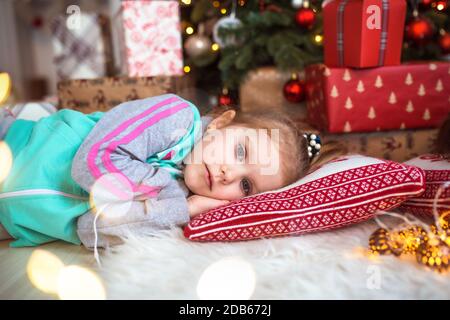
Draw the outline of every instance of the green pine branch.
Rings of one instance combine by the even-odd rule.
[[[291,0],[264,0],[266,6],[272,5],[281,10],[268,10],[261,12],[259,0],[247,0],[244,6],[237,6],[237,17],[243,22],[241,27],[219,30],[220,37],[227,39],[232,43],[220,50],[220,58],[217,65],[220,72],[223,85],[231,89],[236,89],[248,72],[262,66],[273,65],[282,70],[296,72],[311,64],[323,61],[323,48],[315,43],[313,38],[315,34],[323,35],[323,18],[321,12],[321,7],[323,0],[310,0],[311,7],[317,10],[315,24],[311,30],[305,30],[296,25],[295,18],[296,9],[292,7]],[[406,41],[402,53],[402,61],[438,59],[443,55],[438,44],[439,30],[443,29],[450,33],[450,6],[443,12],[439,12],[434,8],[419,13],[432,21],[436,29],[433,39],[424,45],[416,44]],[[190,15],[191,22],[195,24],[214,18],[216,19],[222,17],[212,5],[213,1],[205,0],[193,0],[194,5]],[[407,23],[412,17],[412,10],[408,4]],[[228,13],[231,8],[231,0],[229,2]]]
[[[258,5],[260,1],[254,0],[248,0],[245,7],[239,8],[237,15],[243,23],[241,28],[219,29],[219,35],[224,39],[236,38],[237,44],[222,48],[219,68],[222,73],[222,80],[224,85],[233,89],[238,87],[243,78],[249,71],[264,65],[274,65],[281,70],[290,71],[297,71],[302,69],[308,64],[318,62],[323,60],[321,47],[313,43],[313,35],[322,31],[321,14],[317,13],[315,29],[311,30],[304,30],[296,25],[295,18],[296,9],[292,8],[290,1],[266,1],[267,5],[272,4],[280,8],[280,12],[266,10],[261,12]]]

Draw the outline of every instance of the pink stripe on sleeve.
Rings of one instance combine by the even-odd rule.
[[[176,97],[171,97],[156,104],[142,113],[124,122],[119,126],[108,134],[101,140],[92,146],[87,156],[88,167],[91,173],[95,179],[99,178],[102,174],[100,170],[95,163],[95,159],[97,158],[101,145],[111,139],[118,135],[125,130],[134,123],[143,118],[149,114],[167,105],[180,100]]]
[[[189,106],[188,103],[183,102],[171,108],[158,113],[146,121],[141,124],[131,132],[117,141],[112,142],[107,146],[103,155],[102,154],[102,159],[104,166],[109,172],[114,173],[121,173],[120,170],[115,167],[111,160],[111,154],[119,145],[126,144],[130,142],[138,136],[145,130],[156,123],[165,118],[168,117]],[[127,178],[133,186],[134,191],[138,190],[140,186],[137,186]],[[147,187],[151,188],[153,187],[147,186],[144,190],[145,193],[150,193],[152,189],[148,189]]]

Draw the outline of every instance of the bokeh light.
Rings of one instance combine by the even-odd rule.
[[[118,173],[113,173],[109,174],[105,174],[95,181],[91,189],[90,198],[90,206],[96,209],[91,212],[95,214],[99,212],[102,216],[115,217],[120,217],[126,214],[131,208],[134,198],[133,188],[130,182],[122,175]]]
[[[249,299],[252,295],[254,291],[256,283],[256,276],[253,268],[250,263],[239,257],[227,257],[215,262],[205,269],[200,278],[197,285],[197,294],[200,299],[208,299],[212,300],[225,299]]]
[[[106,300],[106,293],[102,282],[98,276],[92,272],[84,268],[77,266],[68,266],[63,268],[59,275],[58,288],[58,295],[61,300]]]
[[[190,26],[185,29],[186,34],[190,35],[194,33],[194,31],[193,27]]]
[[[5,180],[8,175],[9,174],[12,167],[13,162],[13,158],[12,153],[9,147],[6,142],[2,141],[0,141],[0,183],[4,180]]]
[[[64,267],[63,263],[58,257],[51,253],[45,250],[39,249],[35,249],[31,255],[28,261],[27,268],[27,274],[30,281],[35,287],[42,291],[46,293],[53,294],[57,294],[58,288],[58,276],[60,272]]]
[[[438,1],[434,3],[433,2],[433,6],[439,11],[442,11],[447,8],[447,1],[441,0],[442,1]]]
[[[4,73],[0,73],[0,104],[4,103],[9,98],[11,91],[11,79],[8,73],[2,72]]]
[[[69,300],[75,300],[79,299],[90,300],[97,300],[106,299],[106,292],[103,284],[99,277],[94,272],[82,267],[74,265],[65,266],[63,262],[55,255],[48,251],[40,249],[34,250],[27,263],[27,274],[30,281],[36,288],[48,294],[57,295],[60,299]]]
[[[323,41],[323,36],[319,34],[318,34],[314,36],[314,40],[316,43],[317,44],[321,44]]]
[[[211,46],[211,49],[214,51],[218,51],[219,49],[219,45],[217,43],[213,43]]]

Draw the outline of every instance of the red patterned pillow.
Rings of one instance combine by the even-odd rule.
[[[439,189],[442,188],[438,198],[436,208],[440,215],[445,211],[450,211],[450,186],[444,187],[444,184],[450,184],[450,159],[446,159],[441,155],[431,154],[427,154],[407,161],[405,164],[416,166],[423,169],[425,173],[426,189],[424,193],[418,196],[411,198],[404,202],[399,209],[404,212],[412,213],[421,216],[432,216],[433,212],[433,203]]]
[[[403,164],[359,155],[353,155],[340,158],[330,162],[291,185],[284,188],[244,198],[229,204],[199,215],[191,220],[184,230],[185,237],[194,241],[235,241],[286,235],[296,235],[304,233],[331,229],[344,226],[371,218],[377,210],[388,210],[399,205],[408,198],[421,194],[424,190],[424,174],[421,169]]]

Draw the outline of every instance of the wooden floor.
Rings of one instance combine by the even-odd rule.
[[[97,266],[92,252],[87,250],[83,246],[79,246],[59,241],[37,247],[29,248],[9,248],[9,240],[0,241],[0,299],[57,299],[56,295],[47,294],[34,287],[29,280],[26,271],[28,261],[33,251],[37,249],[43,249],[55,255],[66,265],[75,265],[87,268],[91,270]]]

